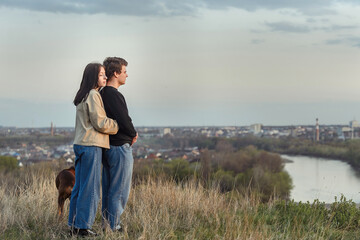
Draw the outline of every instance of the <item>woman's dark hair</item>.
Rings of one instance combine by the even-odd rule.
[[[109,78],[110,80],[113,75],[114,77],[114,72],[121,73],[122,66],[127,66],[128,64],[128,63],[125,59],[117,57],[108,57],[104,60],[103,64],[105,67],[105,71],[109,81]]]
[[[85,68],[80,86],[80,88],[77,93],[75,97],[73,102],[75,106],[76,106],[84,100],[86,100],[87,97],[90,91],[91,90],[98,87],[98,83],[100,68],[104,66],[99,63],[89,63]]]

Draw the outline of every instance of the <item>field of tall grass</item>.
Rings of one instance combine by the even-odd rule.
[[[329,206],[319,202],[309,203],[300,203],[272,200],[267,203],[263,203],[249,192],[247,196],[240,195],[235,192],[221,193],[217,187],[203,188],[197,181],[190,181],[179,184],[173,181],[166,181],[147,179],[133,186],[127,207],[122,217],[124,228],[124,233],[103,232],[101,224],[100,205],[93,229],[100,234],[96,239],[360,239],[360,212],[353,202],[342,199]],[[57,191],[55,185],[55,176],[62,167],[54,163],[40,164],[9,172],[0,172],[0,239],[76,239],[68,235],[67,219],[68,211],[68,200],[65,205],[65,219],[57,219]]]

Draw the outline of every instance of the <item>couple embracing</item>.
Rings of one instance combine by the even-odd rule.
[[[124,59],[116,57],[107,57],[102,65],[98,63],[91,63],[86,66],[80,87],[73,102],[76,107],[76,118],[74,148],[75,156],[75,185],[72,191],[70,205],[68,224],[71,228],[70,233],[73,235],[92,236],[97,234],[90,229],[94,222],[100,197],[100,184],[102,184],[102,217],[104,230],[108,225],[114,231],[122,231],[120,223],[120,216],[123,212],[129,196],[130,190],[133,166],[132,146],[137,140],[137,133],[129,116],[125,98],[117,89],[124,84],[128,76],[126,68],[128,64]],[[101,164],[103,168],[101,177]]]

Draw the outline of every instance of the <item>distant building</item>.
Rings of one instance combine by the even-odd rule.
[[[339,138],[342,139],[350,139],[352,136],[352,128],[348,127],[340,127],[339,126],[338,131],[337,133]]]
[[[50,131],[51,136],[54,136],[54,131],[53,122],[51,122],[51,126]]]
[[[298,127],[292,128],[290,130],[290,135],[293,137],[298,137],[305,134],[306,130],[306,129],[300,126],[296,126]]]
[[[206,129],[202,129],[201,132],[201,134],[206,136],[209,137],[211,136],[211,130]]]
[[[169,134],[170,136],[171,132],[171,128],[164,128],[163,131],[163,135]]]
[[[358,122],[355,120],[353,120],[349,122],[349,126],[351,129],[351,139],[358,138],[359,138],[359,130],[360,126]]]
[[[316,139],[315,139],[318,143],[320,139],[320,134],[319,127],[318,118],[316,118]]]
[[[250,126],[250,131],[254,134],[256,135],[261,133],[262,131],[262,124],[254,124]]]
[[[222,136],[224,133],[224,131],[220,129],[221,130],[217,130],[215,133],[215,136],[220,137],[218,136]]]
[[[349,127],[352,128],[359,128],[360,126],[358,122],[359,121],[353,120],[349,122]]]

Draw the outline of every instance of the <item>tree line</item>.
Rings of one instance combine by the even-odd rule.
[[[169,161],[163,159],[151,160],[145,160],[143,159],[135,161],[134,172],[134,182],[141,181],[150,177],[152,179],[171,179],[179,183],[191,180],[195,180],[207,187],[218,187],[223,192],[235,191],[241,195],[255,194],[263,201],[267,201],[274,198],[288,199],[292,185],[292,181],[288,173],[284,171],[284,165],[280,155],[261,150],[252,145],[238,148],[235,148],[232,143],[225,139],[218,139],[213,147],[208,145],[200,150],[201,154],[200,161],[192,162],[182,159],[176,159]],[[172,147],[177,146],[175,143]]]
[[[336,159],[344,161],[348,163],[356,170],[360,172],[360,139],[344,140],[346,141],[335,139],[319,142],[307,139],[302,139],[293,137],[279,138],[269,138],[250,136],[243,137],[225,138],[214,137],[210,138],[200,136],[194,138],[172,137],[158,138],[155,142],[158,144],[163,144],[168,147],[176,147],[181,148],[186,147],[197,146],[202,149],[206,148],[209,149],[215,149],[219,142],[226,142],[234,148],[237,149],[252,145],[259,149],[274,153],[296,155],[301,155],[326,158]]]

